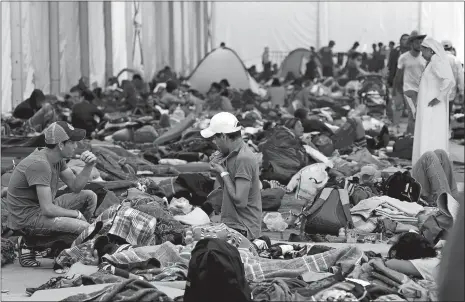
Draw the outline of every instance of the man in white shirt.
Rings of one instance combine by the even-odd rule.
[[[451,66],[456,84],[452,91],[450,96],[449,107],[449,113],[452,114],[453,103],[462,104],[464,100],[464,72],[462,64],[458,58],[452,53],[453,47],[452,43],[447,40],[441,42],[447,54],[449,62]]]
[[[414,134],[417,99],[417,97],[421,76],[426,66],[426,60],[421,55],[421,44],[426,35],[420,35],[414,30],[409,37],[410,50],[399,57],[396,75],[394,81],[396,87],[400,86],[400,81],[403,81],[402,85],[405,99],[406,99],[408,106],[408,126],[405,134]]]

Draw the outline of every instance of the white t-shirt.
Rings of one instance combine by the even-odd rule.
[[[409,260],[412,264],[419,272],[422,275],[423,279],[430,281],[437,281],[440,265],[440,256],[432,258],[415,259],[411,260]]]
[[[426,66],[426,60],[422,57],[421,53],[416,57],[412,56],[410,51],[401,55],[398,60],[398,69],[404,69],[403,84],[403,91],[412,90],[418,92],[421,76]]]

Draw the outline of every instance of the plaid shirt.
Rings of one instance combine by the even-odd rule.
[[[155,237],[156,219],[152,216],[141,212],[135,209],[127,207],[121,207],[116,216],[108,233],[117,236],[126,240],[129,244],[146,246],[149,245],[155,245]]]

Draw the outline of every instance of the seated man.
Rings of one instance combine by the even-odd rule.
[[[219,83],[215,82],[213,84],[212,82],[210,89],[207,94],[207,99],[206,103],[207,109],[208,110],[212,112],[232,112],[235,110],[234,109],[229,98],[225,96],[222,95],[223,88],[222,87]]]
[[[92,103],[94,99],[94,95],[88,92],[84,92],[82,101],[73,106],[71,116],[71,122],[73,126],[77,128],[86,130],[86,137],[91,139],[91,134],[95,131],[97,126],[100,122],[100,121],[104,116],[103,112],[94,104]]]
[[[96,157],[89,151],[82,152],[81,159],[86,165],[79,175],[75,176],[71,169],[66,166],[65,159],[74,157],[74,153],[77,147],[77,142],[82,140],[85,136],[85,130],[74,128],[65,122],[60,121],[52,124],[44,131],[46,147],[37,149],[18,164],[11,175],[5,205],[9,213],[7,225],[11,230],[23,230],[30,235],[37,234],[47,235],[52,231],[78,235],[89,226],[88,222],[95,212],[98,198],[94,192],[86,190],[82,190],[89,180],[91,172],[96,163]],[[73,192],[55,198],[58,188],[58,182],[59,177]],[[38,262],[29,258],[24,262],[20,254],[20,265],[25,266],[38,266]]]
[[[173,105],[184,104],[185,104],[185,100],[176,96],[177,93],[178,95],[178,86],[176,82],[172,80],[168,80],[166,83],[166,88],[161,98],[160,102],[168,108],[172,107]]]
[[[221,112],[212,117],[209,127],[201,131],[201,135],[205,138],[212,139],[221,153],[223,159],[219,160],[214,160],[210,163],[212,171],[223,189],[223,197],[221,209],[221,221],[229,227],[234,229],[249,239],[255,239],[261,236],[261,228],[262,206],[260,189],[259,170],[259,165],[256,156],[242,139],[241,134],[241,127],[236,117],[230,113],[226,112]]]

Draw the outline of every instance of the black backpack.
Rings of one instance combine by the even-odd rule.
[[[390,197],[395,198],[402,201],[413,202],[418,203],[420,198],[421,189],[421,185],[412,177],[408,171],[402,172],[398,171],[385,180],[383,184],[382,190],[384,194]]]
[[[239,252],[235,247],[223,240],[215,238],[207,238],[199,241],[196,245],[191,254],[191,259],[189,263],[186,286],[183,299],[184,302],[214,302],[218,301],[227,302],[252,302],[251,290],[245,276],[245,270]]]

